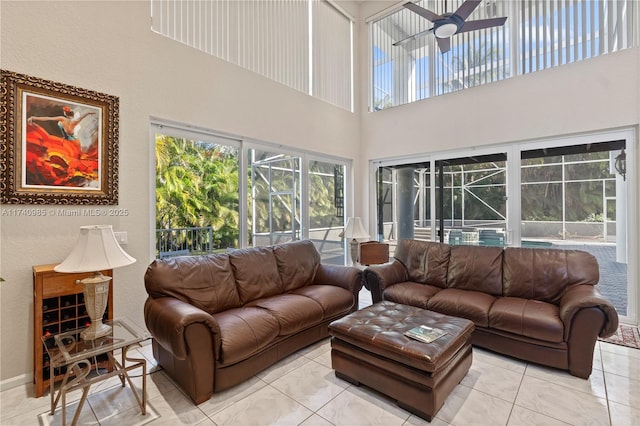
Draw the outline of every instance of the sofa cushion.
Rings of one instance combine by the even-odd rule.
[[[240,307],[241,304],[229,258],[225,253],[220,255],[187,256],[155,260],[148,268],[145,274],[145,284],[147,291],[151,297],[172,297],[193,305],[211,314],[233,308]]]
[[[229,255],[230,262],[233,268],[236,283],[241,301],[243,304],[256,299],[263,298],[283,293],[282,284],[276,260],[271,247],[254,247],[254,248],[234,250]]]
[[[509,332],[520,335],[545,341],[558,343],[563,341],[564,326],[559,316],[559,311],[558,307],[552,304],[540,301],[510,297],[505,297],[496,299],[489,312],[489,327],[495,329]]]
[[[442,289],[435,286],[413,282],[402,282],[391,285],[383,290],[383,299],[405,305],[408,305],[427,309],[427,303],[432,296]]]
[[[278,321],[279,327],[279,336],[285,336],[298,332],[321,322],[324,316],[322,307],[315,301],[307,297],[295,294],[283,294],[263,299],[254,300],[246,305],[248,307],[258,307],[266,310]]]
[[[257,307],[242,307],[218,313],[213,315],[219,326],[221,335],[219,353],[219,362],[223,365],[230,365],[248,358],[273,342],[279,335],[279,324],[276,318],[267,310]]]
[[[447,284],[449,288],[454,288],[481,292],[496,296],[502,296],[502,255],[503,249],[499,247],[462,246],[451,246],[451,255],[449,263],[448,276]]]
[[[275,256],[283,288],[285,292],[307,285],[313,282],[316,273],[321,261],[320,255],[314,245],[310,240],[302,240],[273,246],[273,252]]]
[[[506,248],[504,254],[503,266],[504,282],[503,295],[509,297],[518,297],[558,304],[569,286],[584,284],[595,285],[599,279],[599,270],[597,261],[594,256],[585,251],[531,248]]]
[[[409,275],[409,280],[415,282],[428,284],[442,288],[447,288],[447,272],[449,265],[451,249],[449,245],[431,242],[415,240],[400,240],[394,253],[394,257],[405,265]]]
[[[295,290],[290,293],[294,294],[301,295],[313,300],[323,308],[323,319],[327,319],[346,314],[353,308],[355,302],[353,294],[344,288],[331,285],[309,285]]]
[[[427,308],[439,313],[464,318],[473,321],[477,326],[488,327],[489,321],[488,317],[490,309],[496,298],[488,294],[474,291],[450,288],[444,289],[435,294],[427,303]]]

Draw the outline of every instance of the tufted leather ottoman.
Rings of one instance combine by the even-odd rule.
[[[468,372],[472,362],[472,352],[470,337],[474,327],[473,323],[465,319],[445,315],[415,307],[383,301],[353,313],[329,324],[332,350],[331,357],[336,376],[357,385],[362,383],[394,399],[399,406],[429,421],[441,407],[449,394]],[[447,334],[430,343],[423,343],[404,336],[404,332],[421,324],[446,330]]]

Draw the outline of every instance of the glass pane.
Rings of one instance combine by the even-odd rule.
[[[523,183],[521,189],[521,213],[523,222],[535,221],[539,222],[562,221],[562,183],[543,183],[529,184]],[[534,225],[526,224],[527,232],[525,235],[523,227],[523,238],[528,237],[537,236],[541,232],[546,232],[545,229],[549,225],[545,224],[540,224],[539,229],[534,232]]]
[[[378,240],[388,240],[393,239],[393,174],[391,168],[377,168],[376,177],[377,201],[376,205],[378,210],[377,214],[378,234]]]
[[[276,244],[301,238],[300,201],[300,165],[301,159],[286,154],[250,148],[248,158],[248,168],[250,175],[250,188],[248,200],[249,222],[251,229],[248,242],[250,246],[262,246]]]
[[[567,182],[565,194],[566,210],[566,221],[592,222],[602,222],[603,204],[603,181],[589,181],[587,182]],[[587,236],[580,233],[575,236]]]
[[[529,166],[527,167],[523,166],[521,172],[521,182],[541,182],[562,181],[562,164],[552,165],[545,165],[541,160],[543,159],[534,159],[527,162],[536,161],[541,161],[536,165]]]
[[[445,161],[463,163],[444,167],[443,217],[444,221],[444,242],[452,244],[506,245],[505,231],[506,225],[506,161],[482,161],[477,158],[465,158]],[[438,197],[435,203],[440,203]]]
[[[340,265],[345,263],[344,240],[340,235],[344,228],[344,184],[345,166],[337,164],[315,161],[311,161],[309,165],[309,210],[310,220],[309,237],[314,243],[321,255],[322,262]]]
[[[521,213],[521,246],[526,247],[544,247],[570,250],[575,249],[589,252],[596,257],[600,270],[600,280],[598,288],[602,295],[613,303],[619,314],[627,315],[627,273],[625,237],[616,234],[626,227],[626,216],[616,209],[616,198],[621,190],[622,179],[610,173],[610,159],[615,151],[588,152],[590,146],[578,146],[568,147],[558,146],[548,148],[556,152],[564,150],[568,152],[584,150],[584,153],[522,160]]]
[[[615,177],[609,173],[609,163],[608,159],[606,161],[588,162],[573,164],[567,164],[565,167],[565,178],[568,180],[602,179]]]
[[[156,256],[164,257],[177,255],[211,253],[239,246],[239,220],[238,151],[235,147],[199,140],[192,140],[160,134],[156,134]]]

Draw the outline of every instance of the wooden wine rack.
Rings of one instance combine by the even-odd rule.
[[[69,330],[82,328],[90,324],[90,319],[87,314],[84,303],[83,286],[75,282],[92,275],[91,273],[58,273],[53,270],[56,264],[33,266],[34,304],[34,380],[36,397],[43,396],[45,389],[49,389],[49,365],[47,352],[42,339],[43,335],[54,334]],[[108,320],[113,320],[113,281],[109,287],[107,307],[103,319]],[[62,378],[64,371],[57,371],[54,380],[58,380]],[[106,276],[112,276],[112,270],[105,270],[101,273]],[[109,365],[99,365],[109,368]],[[98,364],[103,360],[98,359]]]

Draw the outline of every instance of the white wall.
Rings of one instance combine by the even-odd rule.
[[[3,0],[0,4],[0,68],[118,96],[120,104],[119,206],[131,212],[125,217],[107,217],[99,222],[113,225],[115,230],[128,232],[129,243],[123,248],[138,260],[136,264],[114,271],[114,316],[126,316],[143,326],[142,306],[146,297],[143,281],[144,272],[151,260],[150,209],[150,164],[152,160],[149,136],[149,117],[158,117],[242,136],[347,158],[357,158],[359,150],[359,128],[357,116],[235,66],[169,40],[150,31],[150,7],[148,1],[56,1],[28,2]],[[63,260],[77,237],[81,225],[96,224],[94,218],[48,217],[41,219],[0,216],[1,234],[0,276],[8,280],[0,285],[0,380],[26,380],[32,372],[33,326],[32,265],[55,263]],[[2,205],[3,209],[20,206]]]

